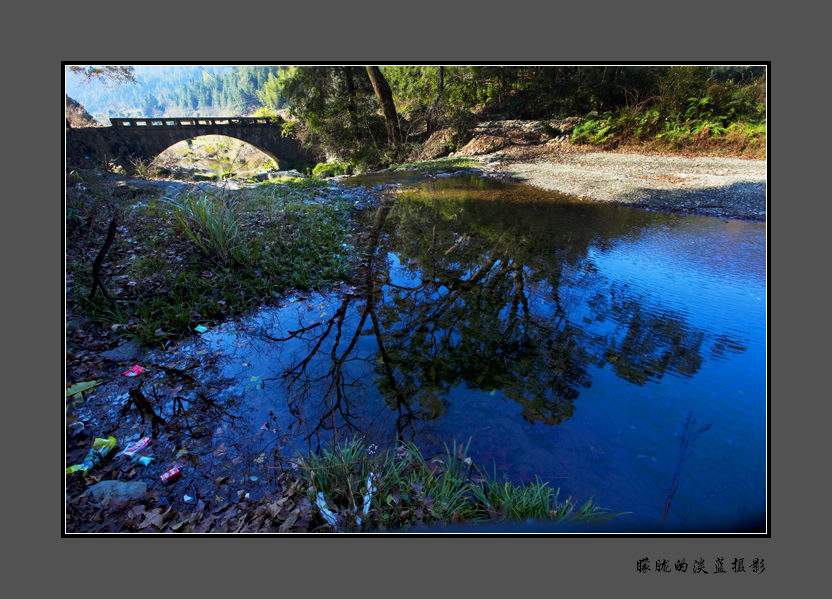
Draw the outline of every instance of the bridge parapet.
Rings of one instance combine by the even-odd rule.
[[[234,126],[283,124],[283,120],[277,117],[166,117],[164,118],[110,118],[111,126],[116,127],[188,127],[221,126],[225,125]]]

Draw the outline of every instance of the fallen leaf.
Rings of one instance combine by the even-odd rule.
[[[273,520],[277,520],[279,515],[281,511],[281,506],[275,502],[267,503],[265,507],[270,516]]]
[[[299,510],[295,510],[289,514],[288,518],[281,524],[279,528],[279,532],[283,533],[288,532],[298,519],[299,514]]]
[[[211,513],[215,515],[216,515],[222,512],[230,507],[230,503],[224,503],[220,505],[219,505],[212,510]],[[219,497],[218,495],[214,498],[220,500],[224,501],[224,499]]]
[[[188,522],[189,518],[187,518],[170,526],[169,525],[169,529],[175,532],[176,531],[184,524]]]
[[[153,526],[160,530],[164,524],[164,516],[160,507],[144,514],[144,519],[138,526],[139,529],[143,529],[148,527]]]
[[[96,380],[91,380],[77,383],[73,385],[66,389],[66,398],[71,396],[75,399],[82,399],[83,397],[82,393],[96,386],[101,384],[101,382]]]

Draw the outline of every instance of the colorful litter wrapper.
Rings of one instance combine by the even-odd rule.
[[[143,437],[138,440],[128,445],[125,449],[118,453],[115,457],[125,455],[132,458],[141,450],[147,447],[151,442],[151,437]]]
[[[123,373],[124,376],[132,377],[142,373],[146,370],[143,366],[135,365],[133,367]]]
[[[201,333],[207,332],[209,330],[207,326],[201,325],[197,325],[194,329],[196,332]]]
[[[170,469],[161,475],[160,478],[163,483],[169,483],[173,482],[181,477],[181,471],[178,466],[175,466]]]
[[[94,467],[102,461],[115,447],[117,442],[115,437],[111,436],[105,439],[101,438],[96,438],[93,443],[93,447],[81,463],[66,468],[66,473],[69,474],[76,472],[81,472],[85,475]]]
[[[145,456],[140,456],[137,460],[138,463],[143,466],[147,467],[151,463],[153,458]]]

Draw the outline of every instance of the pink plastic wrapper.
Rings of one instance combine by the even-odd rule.
[[[129,377],[136,376],[140,374],[146,370],[143,366],[135,365],[122,374]]]
[[[151,442],[151,437],[143,437],[138,440],[134,442],[129,445],[123,450],[116,455],[116,457],[123,455],[133,458],[136,453],[148,446]]]

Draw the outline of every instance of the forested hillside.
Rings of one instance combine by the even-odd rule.
[[[274,80],[281,67],[269,66],[238,66],[221,75],[204,72],[201,78],[192,79],[164,97],[157,113],[175,116],[180,113],[184,115],[225,115],[244,116],[254,112],[263,105],[257,95],[267,88],[270,79]]]
[[[552,119],[574,116],[583,120],[572,136],[572,141],[610,148],[621,146],[677,151],[696,146],[697,150],[764,156],[766,133],[766,67],[690,66],[383,66],[374,80],[370,67],[338,66],[333,67],[290,67],[281,74],[279,89],[306,142],[324,147],[329,154],[361,167],[414,156],[414,150],[434,133],[441,133],[448,152],[459,148],[470,139],[473,124],[478,120],[523,119],[540,120],[545,128]]]

